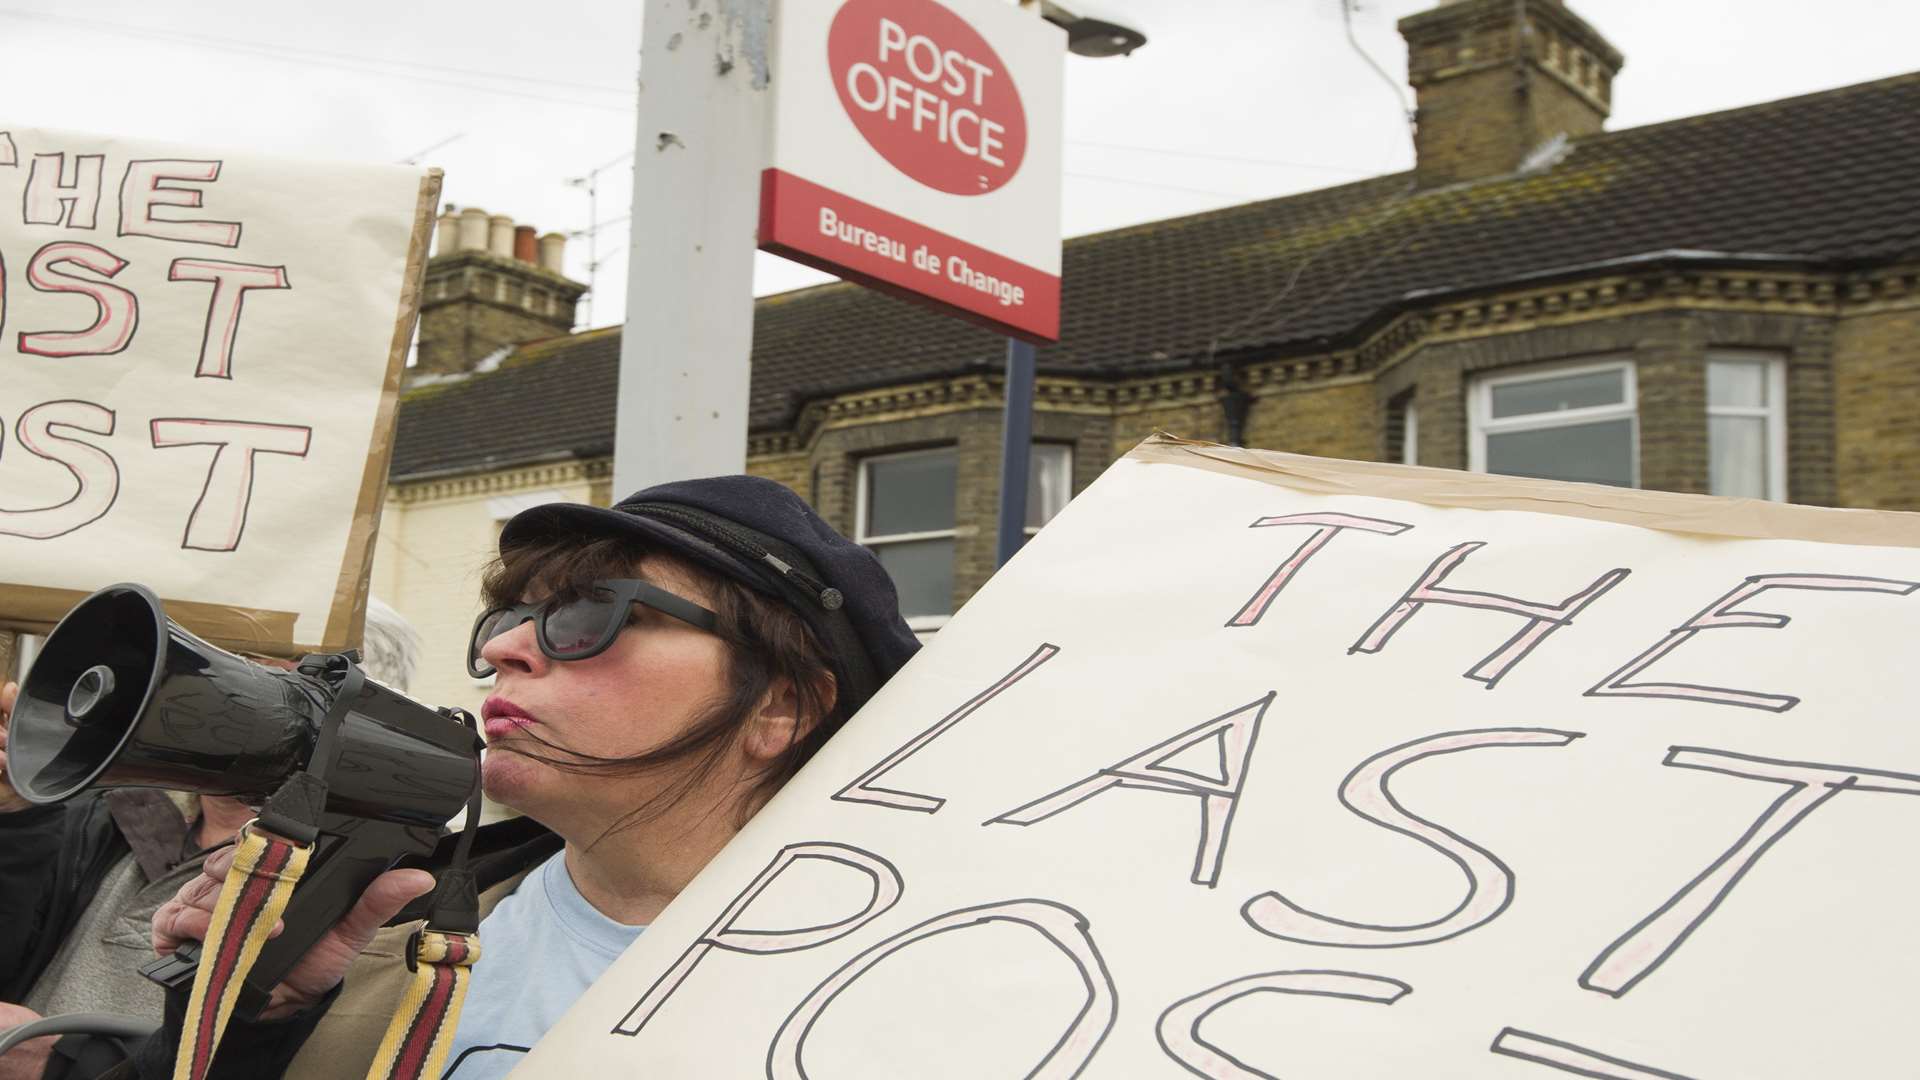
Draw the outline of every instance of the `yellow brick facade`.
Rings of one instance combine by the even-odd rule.
[[[1386,457],[1388,422],[1397,401],[1417,401],[1421,415],[1418,452],[1422,465],[1466,468],[1469,436],[1466,398],[1473,380],[1488,373],[1593,357],[1631,360],[1637,371],[1641,486],[1680,491],[1707,490],[1704,361],[1712,348],[1739,347],[1779,356],[1788,368],[1789,499],[1809,503],[1920,511],[1920,267],[1896,268],[1863,275],[1654,268],[1438,302],[1402,315],[1350,350],[1256,361],[1240,366],[1235,383],[1248,395],[1242,436],[1246,445],[1326,457],[1375,460]],[[1001,406],[998,376],[968,375],[830,397],[810,404],[790,431],[758,433],[750,443],[747,471],[779,481],[811,501],[836,528],[854,533],[859,465],[867,456],[935,446],[954,446],[959,470],[954,604],[963,603],[994,571]],[[398,485],[390,496],[376,554],[373,590],[418,623],[429,644],[419,691],[433,701],[471,705],[483,694],[462,672],[465,635],[476,611],[477,571],[491,552],[503,500],[540,494],[610,504],[610,462],[603,459]],[[1034,425],[1036,441],[1071,444],[1076,492],[1153,431],[1223,441],[1229,429],[1228,395],[1217,373],[1186,373],[1117,381],[1049,376],[1039,381]]]
[[[1840,318],[1834,340],[1835,471],[1839,480],[1837,492],[1841,505],[1887,509],[1920,510],[1920,300]]]

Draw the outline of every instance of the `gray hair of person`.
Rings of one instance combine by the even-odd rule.
[[[362,667],[370,678],[396,691],[406,693],[417,669],[422,646],[420,634],[407,619],[390,606],[376,597],[369,597],[362,649]]]

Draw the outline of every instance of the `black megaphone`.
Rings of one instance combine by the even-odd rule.
[[[32,804],[56,803],[92,788],[147,787],[240,798],[257,806],[304,780],[320,804],[290,818],[271,816],[282,800],[270,802],[261,824],[279,833],[300,833],[302,817],[315,850],[284,914],[285,930],[267,944],[245,982],[237,1008],[251,1016],[266,1006],[268,993],[318,938],[349,910],[373,878],[406,856],[428,853],[439,843],[444,825],[477,797],[480,738],[470,724],[364,678],[350,653],[309,656],[292,672],[258,665],[209,644],[168,619],[155,595],[139,584],[119,584],[97,591],[72,609],[52,631],[23,681],[10,724],[7,772],[13,788]],[[186,948],[181,956],[149,965],[149,976],[171,987],[191,982],[197,951]]]

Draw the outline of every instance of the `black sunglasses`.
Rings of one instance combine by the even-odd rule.
[[[496,670],[481,658],[481,649],[488,641],[530,620],[535,622],[536,640],[544,656],[557,661],[583,660],[605,652],[625,626],[631,603],[639,603],[709,632],[717,632],[718,616],[713,611],[642,580],[632,579],[607,579],[593,582],[576,598],[557,603],[555,599],[491,609],[477,618],[470,638],[467,662],[468,671],[474,678],[486,678]]]

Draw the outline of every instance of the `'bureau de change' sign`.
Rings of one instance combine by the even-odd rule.
[[[1017,336],[1050,342],[1059,336],[1061,121],[1065,31],[1001,0],[779,0],[775,10],[774,101],[769,164],[762,174],[761,247]]]

